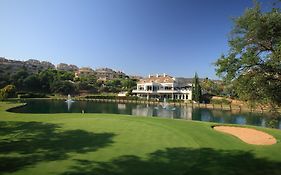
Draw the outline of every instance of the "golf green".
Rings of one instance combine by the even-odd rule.
[[[277,140],[276,144],[268,146],[258,146],[246,144],[236,137],[215,131],[211,127],[214,123],[147,117],[141,117],[124,115],[108,114],[28,114],[10,113],[5,110],[20,105],[16,103],[0,102],[0,174],[51,174],[70,175],[83,174],[106,175],[158,175],[217,174],[248,174],[262,174],[281,175],[281,130],[249,126],[273,135]]]

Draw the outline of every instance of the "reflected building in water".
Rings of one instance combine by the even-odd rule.
[[[132,108],[132,115],[143,116],[159,116],[167,118],[177,118],[189,120],[192,120],[192,110],[194,110],[190,107],[188,107],[176,108],[175,110],[171,110],[159,107],[144,105],[137,105],[133,107]]]
[[[192,120],[192,116],[193,108],[192,107],[184,106],[186,107],[181,107],[179,114],[180,114],[179,117],[179,118],[188,120]]]
[[[136,105],[136,106],[132,108],[132,115],[141,116],[153,116],[153,110],[155,110],[151,107],[148,107],[144,105]]]
[[[117,104],[118,110],[126,110],[126,104]]]

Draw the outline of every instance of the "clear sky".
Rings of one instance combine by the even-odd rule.
[[[220,55],[228,50],[227,42],[228,34],[233,24],[231,18],[242,15],[245,9],[253,5],[252,0],[43,0],[0,0],[0,56],[19,60],[36,59],[49,61],[55,64],[63,62],[80,66],[88,66],[93,68],[106,67],[121,70],[130,75],[140,75],[144,76],[149,74],[166,73],[173,76],[192,77],[196,71],[202,77],[217,78],[215,74],[215,68],[212,64]],[[274,0],[260,0],[264,9],[269,8]]]

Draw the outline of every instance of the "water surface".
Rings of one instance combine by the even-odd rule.
[[[27,105],[20,107],[11,109],[10,112],[25,113],[79,113],[83,112],[88,113],[102,113],[123,114],[152,117],[158,117],[173,118],[189,120],[205,121],[210,122],[223,123],[260,126],[267,127],[281,128],[281,118],[274,118],[269,115],[265,114],[257,113],[244,113],[209,109],[199,108],[193,108],[189,106],[175,106],[168,106],[168,109],[165,109],[161,106],[142,104],[137,104],[107,103],[103,102],[83,101],[76,101],[72,103],[68,103],[64,101],[60,100],[30,100],[26,101]]]

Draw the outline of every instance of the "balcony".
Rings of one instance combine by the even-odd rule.
[[[167,90],[161,89],[156,91],[158,92],[156,93],[177,93],[179,91],[177,90]]]
[[[141,93],[148,94],[146,93],[155,94],[158,92],[156,91],[151,91],[153,90],[147,91],[149,90],[132,90],[132,93]]]
[[[192,91],[188,89],[183,89],[171,90],[167,90],[161,89],[159,90],[153,90],[155,91],[149,90],[133,90],[132,93],[136,93],[151,94],[166,94],[181,93],[185,93],[183,94],[188,93],[189,93]]]

